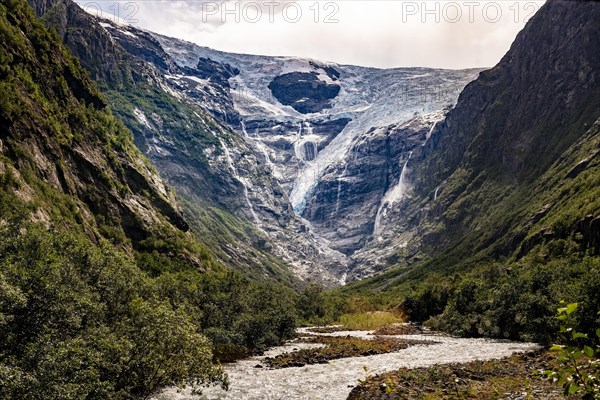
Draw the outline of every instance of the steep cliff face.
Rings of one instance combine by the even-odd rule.
[[[331,83],[320,79],[317,71],[311,72],[291,72],[275,77],[269,85],[269,88],[274,96],[281,104],[291,106],[297,111],[303,114],[317,113],[323,111],[323,109],[332,107],[331,101],[339,94],[341,87],[334,83],[337,79],[336,75],[331,74],[327,74]],[[339,72],[332,68],[339,77]]]
[[[423,153],[423,157],[428,159],[424,168],[422,193],[429,191],[463,163],[492,172],[498,177],[520,182],[535,180],[571,145],[580,137],[582,132],[595,121],[598,104],[600,49],[598,18],[600,10],[594,2],[566,1],[552,1],[529,21],[528,27],[519,34],[509,51],[496,67],[481,74],[479,78],[466,87],[457,106],[440,125]]]
[[[382,238],[388,236],[389,227],[396,224],[403,205],[408,202],[412,176],[408,171],[413,169],[413,153],[425,143],[434,124],[444,116],[444,111],[414,117],[406,122],[399,123],[384,127],[372,128],[353,143],[344,161],[324,173],[315,190],[315,194],[308,203],[303,214],[323,236],[332,241],[341,251],[357,256],[370,244],[382,245]],[[389,242],[382,246],[390,249],[396,246]],[[360,262],[364,268],[366,262]],[[380,260],[382,265],[387,264]]]
[[[411,266],[417,266],[414,276],[424,270],[448,271],[465,269],[479,262],[508,258],[514,262],[526,256],[534,249],[554,249],[551,257],[597,254],[596,227],[600,211],[598,125],[600,113],[600,7],[597,3],[580,1],[549,1],[518,36],[510,50],[495,68],[484,72],[463,91],[456,106],[432,129],[430,139],[413,154],[414,167],[411,172],[412,196],[393,230],[405,236],[407,224],[414,227],[408,238],[405,251],[399,254],[400,268],[386,277],[395,280]],[[563,247],[565,241],[574,243],[572,248]]]
[[[511,49],[496,67],[481,74],[480,78],[466,87],[457,105],[438,126],[419,157],[424,160],[418,172],[416,188],[421,196],[431,196],[437,189],[440,195],[433,214],[442,216],[432,220],[444,223],[445,227],[431,238],[436,242],[442,235],[448,244],[450,236],[467,234],[481,224],[481,219],[493,209],[506,209],[507,222],[496,221],[497,225],[481,243],[481,247],[492,244],[510,230],[505,224],[511,220],[518,221],[517,210],[526,208],[533,201],[531,192],[524,189],[536,182],[570,148],[587,132],[600,114],[600,7],[592,2],[564,1],[552,1],[547,4],[518,36]],[[512,239],[512,244],[499,245],[498,252],[510,252],[519,242]]]
[[[9,22],[2,27],[0,50],[0,103],[0,170],[3,188],[2,203],[4,216],[9,219],[13,212],[51,227],[71,228],[76,231],[84,231],[94,242],[104,238],[124,248],[142,253],[155,251],[202,266],[192,240],[184,232],[189,229],[173,195],[154,169],[135,147],[131,133],[111,113],[104,98],[79,64],[51,33],[30,15],[31,10],[23,3],[16,1],[9,4],[12,11],[3,16]],[[183,252],[177,255],[154,245],[161,240],[167,243],[179,239]]]
[[[77,57],[81,62],[83,67],[89,72],[91,77],[98,82],[106,82],[119,87],[128,87],[136,80],[140,79],[141,70],[137,68],[129,68],[128,63],[120,63],[121,59],[128,58],[127,53],[113,43],[110,37],[103,35],[101,31],[92,31],[87,33],[91,37],[84,39],[87,35],[83,35],[82,27],[93,23],[93,17],[86,13],[81,13],[81,8],[71,1],[63,0],[29,0],[28,2],[33,9],[37,17],[44,18],[44,22],[56,29],[65,44]]]

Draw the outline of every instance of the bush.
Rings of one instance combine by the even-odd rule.
[[[22,234],[2,228],[0,246],[0,398],[46,398],[133,399],[144,398],[167,385],[197,385],[211,383],[227,384],[220,368],[213,364],[210,344],[184,309],[153,298],[153,283],[127,258],[108,245],[95,248],[87,239],[60,232],[48,232],[34,225],[23,226]]]
[[[600,327],[595,331],[595,340],[586,334],[575,330],[574,314],[579,307],[579,303],[563,304],[557,311],[557,319],[561,321],[560,334],[562,344],[553,345],[550,350],[556,353],[559,364],[557,369],[545,371],[545,375],[564,387],[564,396],[581,395],[582,399],[587,400],[600,399],[600,348],[597,344],[600,337]]]

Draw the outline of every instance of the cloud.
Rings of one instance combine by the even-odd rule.
[[[449,68],[492,66],[504,55],[528,18],[542,5],[543,1],[528,2],[476,1],[387,1],[380,0],[304,1],[254,1],[246,0],[208,1],[140,0],[135,2],[95,0],[106,13],[117,14],[117,8],[121,18],[130,19],[139,27],[221,50],[242,53],[300,56],[341,63],[380,67],[418,66]],[[131,3],[136,8],[133,14]],[[78,1],[82,5],[90,2]]]

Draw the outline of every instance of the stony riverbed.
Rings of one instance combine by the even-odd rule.
[[[262,356],[239,361],[224,367],[230,378],[230,390],[226,392],[218,388],[203,389],[203,395],[192,395],[189,390],[167,389],[154,399],[159,400],[313,400],[345,400],[353,388],[368,375],[374,375],[404,367],[413,368],[431,366],[437,364],[464,363],[476,360],[485,360],[503,358],[512,354],[534,350],[538,348],[536,344],[482,339],[465,339],[430,333],[423,333],[415,335],[398,335],[389,337],[412,340],[429,341],[434,343],[414,345],[396,352],[369,356],[345,358],[332,360],[327,363],[280,369],[268,369],[263,363],[263,359],[299,349],[313,348],[322,344],[295,342],[269,350]],[[330,333],[319,333],[326,336],[351,336],[365,338],[373,338],[372,331],[338,331]],[[305,328],[298,333],[301,335],[309,333]]]

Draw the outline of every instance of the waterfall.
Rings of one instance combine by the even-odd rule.
[[[426,136],[426,139],[422,146],[425,146],[426,142],[427,143],[431,136],[438,122],[439,121],[435,121],[431,128],[430,129]]]
[[[245,122],[242,120],[240,121],[242,129],[242,132],[245,138],[249,139],[253,142],[255,146],[262,154],[265,159],[265,162],[268,168],[272,175],[278,178],[276,169],[270,158],[270,157],[266,148],[267,146],[259,139],[259,135],[255,134],[253,138],[248,134]]]
[[[271,160],[265,145],[261,143],[259,139],[257,139],[255,143],[265,159],[265,162],[269,170],[272,173],[273,177],[274,175],[277,179],[279,175],[278,175],[274,165]]]
[[[304,147],[302,142],[298,141],[295,143],[294,144],[294,153],[296,157],[299,161],[304,162]]]
[[[408,163],[413,153],[414,152],[410,151],[408,157],[405,162],[401,170],[400,176],[397,184],[386,192],[381,202],[376,215],[373,234],[378,232],[381,225],[382,218],[386,216],[390,206],[400,199],[405,195],[406,189],[405,179]]]
[[[248,138],[249,136],[247,132],[245,123],[242,119],[241,122],[242,131],[245,137]]]
[[[308,142],[304,142],[303,146],[304,154],[304,160],[307,161],[311,161],[315,159],[318,152],[318,149],[316,143],[312,141],[306,141]]]
[[[242,184],[244,196],[250,212],[255,223],[259,228],[261,225],[260,219],[254,209],[253,205],[250,199],[248,185],[245,178],[241,177],[238,172],[236,168],[228,148],[227,147],[221,138],[218,139],[224,152],[229,170],[231,171],[232,176]]]
[[[445,180],[435,189],[434,194],[434,201],[436,201],[437,200],[439,196],[438,196],[440,189],[442,189],[446,183],[446,180]]]
[[[336,200],[335,217],[337,218],[339,210],[339,206],[341,193],[341,186],[343,178],[346,176],[347,170],[349,163],[350,162],[346,162],[344,168],[342,172],[338,177],[337,182],[338,180],[337,195]]]
[[[298,130],[296,134],[296,139],[294,143],[294,153],[297,159],[303,163],[312,161],[318,156],[318,144],[314,141],[319,139],[314,135],[312,126],[307,122],[300,122]],[[305,128],[306,132],[303,132]]]

